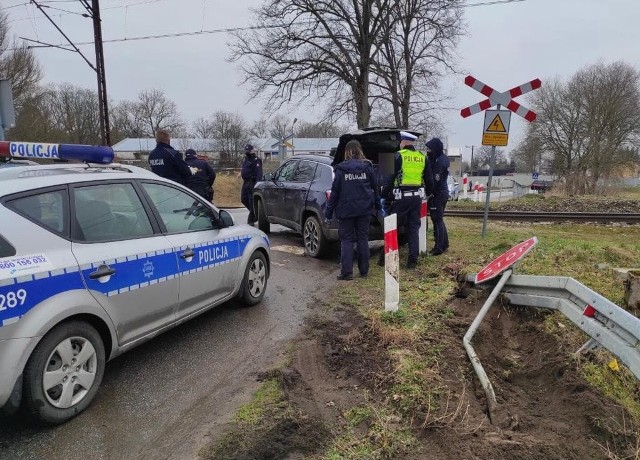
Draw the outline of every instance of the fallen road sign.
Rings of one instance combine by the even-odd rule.
[[[538,242],[537,237],[533,237],[521,243],[520,243],[499,256],[477,273],[475,277],[475,284],[479,284],[489,280],[497,276],[513,265],[525,256]]]

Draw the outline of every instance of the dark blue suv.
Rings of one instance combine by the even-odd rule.
[[[330,193],[334,175],[333,167],[344,159],[344,148],[347,142],[353,139],[360,141],[366,157],[371,160],[379,176],[379,183],[383,180],[383,171],[393,171],[393,153],[399,150],[400,138],[400,130],[393,128],[370,128],[356,131],[342,135],[333,155],[297,154],[287,160],[272,174],[266,174],[261,182],[257,183],[253,191],[254,204],[257,214],[259,228],[267,234],[270,230],[270,224],[279,224],[294,230],[303,236],[305,253],[312,257],[320,257],[325,253],[332,242],[339,241],[337,219],[332,220],[329,224],[324,222],[324,212]],[[372,209],[369,240],[383,239],[383,229],[381,221]]]

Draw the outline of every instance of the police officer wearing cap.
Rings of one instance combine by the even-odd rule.
[[[333,217],[334,213],[339,220],[339,228],[338,232],[341,243],[341,273],[336,277],[340,280],[353,280],[353,243],[356,242],[359,273],[363,277],[368,276],[369,266],[369,254],[368,241],[371,213],[372,209],[380,209],[379,193],[374,174],[372,163],[365,157],[360,144],[357,140],[351,140],[346,144],[344,156],[345,160],[336,166],[330,197],[325,210],[325,219],[329,220]]]
[[[216,178],[216,174],[213,169],[207,161],[198,158],[195,149],[187,149],[185,152],[185,161],[191,170],[192,174],[186,181],[186,186],[201,196],[211,202],[213,198],[213,184]]]
[[[447,155],[444,153],[443,144],[439,138],[433,138],[426,143],[427,154],[434,178],[434,183],[433,196],[430,197],[428,202],[429,210],[434,229],[434,245],[429,254],[438,256],[449,249],[449,242],[447,230],[444,221],[444,212],[449,196],[447,181],[449,173],[450,161]]]
[[[400,151],[396,152],[394,160],[394,174],[382,190],[382,197],[388,200],[393,199],[393,203],[391,211],[397,213],[398,223],[404,223],[408,241],[408,255],[407,268],[414,269],[417,265],[419,249],[420,212],[423,199],[431,195],[433,188],[433,178],[430,166],[425,155],[413,146],[418,137],[402,130],[401,134]]]
[[[252,193],[256,182],[262,179],[262,160],[258,158],[251,143],[244,146],[245,158],[242,165],[241,174],[243,181],[241,193],[241,202],[249,211],[247,223],[253,225],[257,219],[254,210]]]
[[[152,171],[159,176],[172,180],[186,186],[187,179],[191,176],[191,171],[189,167],[183,159],[180,153],[170,146],[170,136],[168,131],[164,129],[159,129],[156,134],[157,145],[150,153],[148,159]]]

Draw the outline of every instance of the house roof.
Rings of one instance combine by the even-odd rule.
[[[291,139],[285,140],[289,144],[293,144],[295,151],[329,151],[333,148],[338,146],[339,138],[298,138],[294,137],[291,141]],[[279,145],[280,141],[276,140],[271,146],[272,149],[277,149]]]
[[[215,152],[217,149],[216,141],[213,139],[201,138],[171,138],[171,145],[176,149],[182,151],[191,148],[199,152]],[[154,138],[126,138],[112,146],[116,154],[130,152],[149,152],[156,146],[156,142]],[[278,143],[274,138],[254,138],[249,141],[256,149],[264,151],[270,151],[273,143]]]

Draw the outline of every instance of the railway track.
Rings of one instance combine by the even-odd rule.
[[[640,224],[640,213],[598,213],[576,212],[536,212],[514,211],[489,211],[489,220],[497,220],[523,222],[560,222],[564,221],[577,222],[617,223]],[[472,210],[446,209],[445,215],[451,217],[461,217],[479,219],[484,218],[484,211],[478,210]]]

